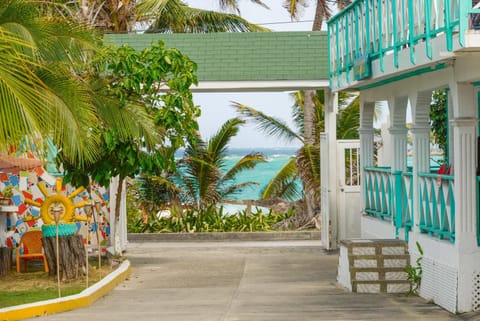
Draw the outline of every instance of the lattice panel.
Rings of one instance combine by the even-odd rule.
[[[448,266],[440,262],[424,256],[422,262],[423,274],[421,286],[421,296],[427,299],[432,299],[437,304],[443,307],[452,313],[456,313],[456,304],[458,288],[457,287],[458,280],[457,276],[458,272],[454,267]],[[415,262],[416,258],[412,254],[412,262]]]
[[[475,311],[480,311],[480,273],[478,272],[474,274],[473,283],[473,287],[472,292],[473,290],[472,297],[472,310]]]

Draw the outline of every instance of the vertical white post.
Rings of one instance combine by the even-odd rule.
[[[407,136],[408,130],[405,125],[406,121],[406,110],[408,102],[408,97],[404,96],[402,97],[396,97],[389,100],[389,104],[391,124],[389,131],[391,135],[391,148],[392,146],[391,163],[390,161],[392,171],[405,171],[407,168]]]
[[[374,134],[373,121],[375,106],[375,102],[365,102],[362,100],[360,104],[360,126],[359,130],[360,144],[360,164],[361,168],[360,172],[361,184],[361,204],[362,212],[365,208],[365,175],[364,168],[369,167],[374,165]]]
[[[470,311],[472,307],[472,297],[473,275],[476,265],[472,255],[479,252],[476,242],[476,157],[477,125],[476,110],[473,85],[455,83],[450,85],[453,107],[454,119],[452,123],[454,134],[454,142],[452,162],[454,179],[455,209],[455,245],[458,255],[458,285],[457,308],[458,312]]]
[[[336,115],[338,108],[338,93],[332,92],[328,89],[325,89],[325,132],[327,136],[328,144],[328,164],[329,168],[328,181],[328,214],[329,220],[321,223],[330,227],[329,231],[330,239],[328,244],[324,244],[327,249],[336,249],[338,241],[337,236],[337,232],[338,228],[337,223],[338,222],[337,215],[337,180],[336,182],[337,174],[336,149]]]
[[[430,134],[429,115],[432,92],[430,91],[424,91],[426,92],[415,93],[410,96],[410,102],[412,111],[413,125],[411,132],[413,136],[413,168],[412,172],[413,180],[413,210],[414,212],[412,232],[417,233],[417,224],[419,221],[420,206],[419,193],[419,185],[418,172],[429,172],[430,166]]]

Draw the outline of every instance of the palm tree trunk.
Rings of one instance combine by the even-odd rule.
[[[315,134],[316,136],[315,127],[315,105],[312,98],[315,94],[315,90],[306,90],[304,93],[304,144],[307,146],[313,146],[315,143]],[[316,191],[312,191],[307,189],[308,190],[304,190],[305,200],[305,209],[307,214],[310,219],[315,215],[315,208],[317,207],[315,203],[315,197]]]
[[[318,133],[315,132],[315,105],[312,98],[316,94],[315,90],[306,90],[304,94],[304,139],[305,145],[314,145],[316,141],[315,137]],[[326,14],[327,6],[326,0],[317,0],[313,25],[312,30],[315,31],[321,30],[321,27]],[[304,190],[305,200],[305,209],[309,218],[313,218],[315,214],[315,209],[317,208],[316,199],[316,191]]]

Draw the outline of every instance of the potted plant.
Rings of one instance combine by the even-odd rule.
[[[13,186],[11,185],[9,185],[5,187],[3,191],[1,191],[0,196],[0,205],[10,205],[11,199],[11,198],[13,195]]]

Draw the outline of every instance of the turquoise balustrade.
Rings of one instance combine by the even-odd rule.
[[[394,216],[393,215],[394,208],[393,204],[394,198],[394,188],[392,184],[391,173],[391,169],[388,167],[367,167],[365,170],[365,182],[364,186],[365,190],[365,207],[364,211],[369,215],[384,220],[392,220]]]
[[[411,63],[416,64],[416,47],[421,41],[426,47],[425,55],[432,60],[432,39],[441,34],[445,34],[446,48],[449,52],[453,50],[453,35],[459,33],[459,46],[465,46],[465,31],[477,28],[475,24],[476,15],[480,13],[480,8],[475,8],[470,0],[357,0],[328,21],[329,55],[329,75],[331,80],[336,78],[338,83],[334,86],[343,86],[341,75],[345,73],[345,82],[351,82],[349,73],[357,68],[354,74],[360,77],[368,77],[368,73],[363,72],[369,68],[369,62],[373,60],[379,60],[380,71],[384,71],[384,56],[393,54],[394,67],[399,68],[399,50],[409,50]]]
[[[414,210],[413,199],[413,191],[414,193],[413,184],[413,177],[412,172],[403,172],[401,175],[401,186],[400,184],[401,191],[400,195],[401,203],[399,204],[400,208],[399,214],[396,225],[396,232],[398,237],[399,228],[404,228],[404,236],[406,241],[410,240],[409,239],[409,233],[412,229],[414,220],[413,217]]]
[[[420,201],[419,228],[422,233],[426,233],[430,236],[450,240],[453,244],[455,241],[455,210],[454,187],[454,177],[450,175],[443,175],[427,173],[418,173],[419,183],[419,197]]]
[[[413,191],[412,172],[391,171],[390,167],[367,167],[365,170],[365,207],[364,211],[369,215],[384,220],[393,221],[396,229],[396,237],[399,237],[399,233],[400,229],[404,228],[405,234],[405,239],[408,240],[408,235],[413,225]]]

